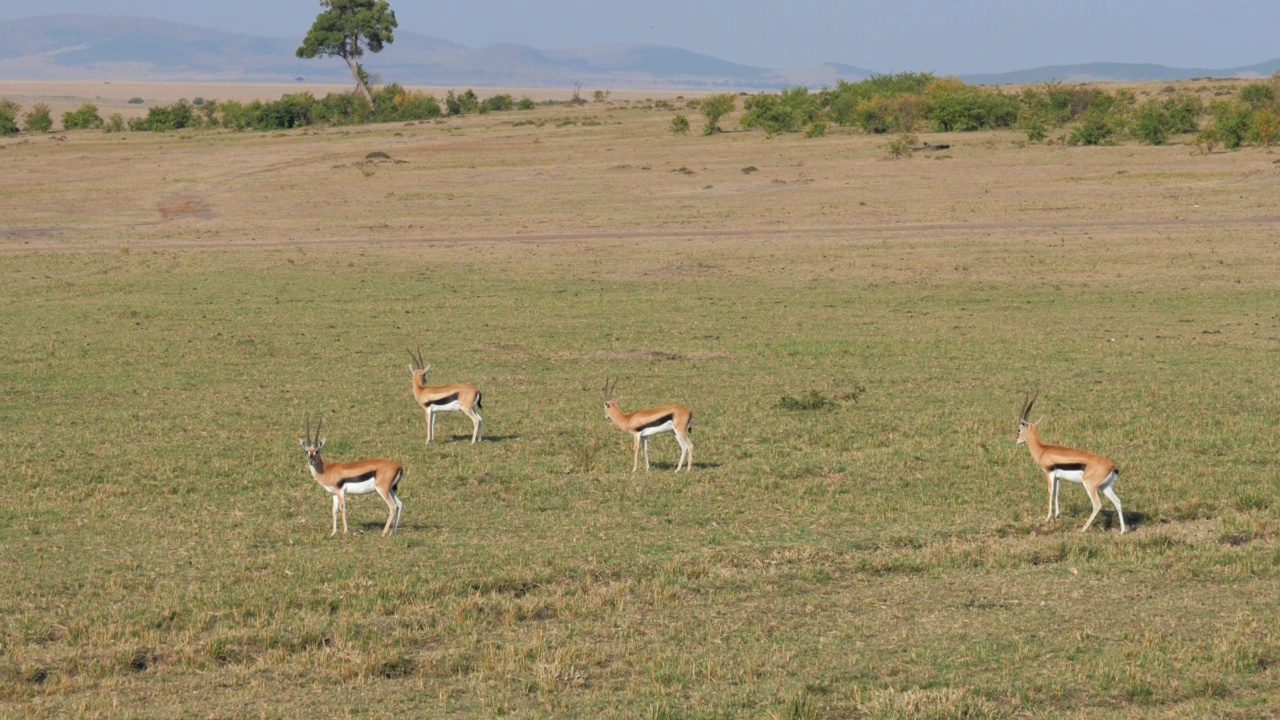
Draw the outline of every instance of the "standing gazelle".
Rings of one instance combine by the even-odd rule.
[[[1127,531],[1120,500],[1112,487],[1120,471],[1113,462],[1106,458],[1096,454],[1066,447],[1042,444],[1036,424],[1029,421],[1030,412],[1039,392],[1035,395],[1027,393],[1021,413],[1015,444],[1026,444],[1033,460],[1046,472],[1049,497],[1049,511],[1046,521],[1059,517],[1058,493],[1060,480],[1065,480],[1083,484],[1094,509],[1081,532],[1087,531],[1102,507],[1099,492],[1106,496],[1115,507],[1121,527],[1121,535]]]
[[[394,533],[398,527],[402,504],[397,495],[398,485],[403,475],[403,467],[394,461],[383,459],[370,459],[351,462],[325,464],[320,453],[325,441],[321,436],[322,417],[318,423],[313,439],[308,416],[306,427],[307,438],[299,438],[299,443],[307,453],[309,470],[314,478],[332,497],[333,528],[330,537],[336,535],[339,512],[342,516],[343,533],[348,534],[346,511],[346,496],[376,493],[387,503],[389,515],[383,531],[384,536]]]
[[[473,385],[461,383],[448,385],[432,386],[426,384],[427,373],[430,369],[430,365],[424,366],[420,349],[417,355],[409,351],[413,363],[410,367],[413,394],[418,404],[424,408],[427,428],[427,443],[432,443],[434,436],[434,422],[436,413],[446,411],[460,411],[467,415],[473,423],[472,444],[481,439],[482,418],[477,410],[483,409],[481,392]]]
[[[687,459],[686,473],[692,469],[692,443],[689,437],[693,419],[692,410],[680,405],[666,405],[627,413],[622,410],[613,398],[613,389],[607,377],[604,389],[604,403],[605,415],[616,427],[633,435],[633,472],[637,470],[639,450],[643,444],[647,471],[649,467],[648,440],[650,436],[666,432],[673,432],[681,449],[680,457],[675,469],[678,473]]]

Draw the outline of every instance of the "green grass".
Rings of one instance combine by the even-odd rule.
[[[1228,263],[1210,265],[1128,244],[1080,240],[1070,255],[1000,237],[962,242],[796,243],[782,268],[755,245],[660,245],[652,255],[605,243],[586,256],[572,242],[498,250],[484,243],[398,248],[5,256],[0,314],[0,457],[6,501],[0,511],[0,694],[8,714],[110,716],[382,714],[679,718],[1257,716],[1277,706],[1275,667],[1280,660],[1277,438],[1277,287],[1257,266],[1275,259],[1266,243],[1237,237]],[[1089,502],[1077,485],[1062,489],[1062,520],[1044,524],[1046,488],[1025,450],[1012,445],[1022,391],[1039,384],[1045,440],[1104,452],[1123,468],[1117,487],[1133,531],[1122,538],[1109,505],[1085,536]],[[401,534],[379,538],[384,506],[365,496],[348,507],[355,537],[328,539],[329,501],[307,474],[297,441],[306,414],[324,414],[328,461],[387,456],[405,464]],[[606,373],[617,376],[624,409],[677,401],[695,409],[693,473],[670,474],[679,451],[670,436],[651,442],[654,473],[629,474],[630,440],[605,421],[599,391]],[[474,447],[461,414],[440,415],[432,447],[410,395],[407,349],[421,346],[435,382],[472,381],[485,391],[485,441]],[[1115,277],[1070,285],[1054,284],[1083,266]],[[777,407],[786,396],[834,401],[798,411]]]

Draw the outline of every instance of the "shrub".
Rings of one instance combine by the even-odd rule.
[[[827,409],[837,406],[836,402],[817,390],[811,389],[808,393],[799,397],[787,396],[782,396],[776,405],[780,409],[795,411],[809,411]]]
[[[308,92],[282,96],[281,100],[249,106],[257,111],[251,121],[254,129],[266,131],[291,129],[310,125],[313,121],[316,99]]]
[[[916,145],[918,141],[918,137],[912,133],[902,132],[887,144],[887,149],[891,157],[895,159],[900,159],[904,157],[910,157],[911,148]]]
[[[1251,128],[1252,114],[1248,105],[1240,101],[1219,100],[1210,104],[1210,112],[1213,117],[1213,125],[1208,131],[1210,138],[1219,142],[1228,149],[1235,149],[1241,146],[1248,138]]]
[[[943,85],[939,88],[937,82],[930,89],[923,115],[938,132],[969,131],[991,128],[1006,128],[1013,125],[1019,114],[1019,102],[1017,97],[973,86],[957,86]]]
[[[19,129],[16,119],[22,107],[17,103],[13,101],[5,99],[0,99],[0,135],[5,135],[17,133]]]
[[[1276,90],[1270,84],[1255,82],[1243,86],[1238,94],[1239,99],[1248,105],[1253,111],[1276,104]]]
[[[711,135],[719,130],[718,125],[719,120],[736,108],[736,97],[731,93],[721,93],[708,96],[700,101],[698,108],[706,120],[704,128],[704,135]]]
[[[1080,125],[1073,130],[1068,137],[1067,142],[1071,146],[1086,145],[1100,145],[1111,141],[1116,132],[1116,128],[1111,115],[1103,110],[1095,109],[1085,115]]]
[[[128,104],[143,104],[144,100],[139,97],[133,97],[128,100]]]
[[[671,120],[670,129],[673,134],[687,134],[690,130],[690,123],[686,116],[682,114],[678,114]]]
[[[126,130],[126,125],[122,115],[118,113],[113,113],[103,126],[103,131],[108,133],[123,132]]]
[[[532,99],[524,95],[516,104],[516,109],[526,111],[535,109],[536,105]]]
[[[805,133],[806,138],[812,139],[821,137],[825,135],[827,128],[826,122],[815,122]]]
[[[1264,108],[1254,113],[1252,118],[1253,130],[1262,146],[1270,146],[1280,135],[1280,111],[1270,108]]]
[[[456,95],[451,89],[446,96],[445,104],[450,115],[462,115],[478,112],[479,100],[473,90],[469,89],[460,95]]]
[[[76,110],[63,113],[62,118],[62,125],[65,130],[82,129],[95,129],[103,127],[103,120],[99,114],[97,106],[91,103],[84,103]]]
[[[137,124],[130,120],[130,129],[147,130],[159,132],[199,126],[200,120],[195,114],[190,104],[185,101],[180,101],[170,106],[154,106],[150,108],[146,117],[137,119],[144,121]]]
[[[50,109],[48,105],[44,103],[36,103],[31,110],[24,115],[24,126],[28,131],[44,133],[48,132],[52,129],[53,123],[50,113]]]
[[[1183,93],[1169,98],[1148,100],[1133,113],[1132,134],[1141,141],[1156,145],[1164,144],[1171,134],[1193,132],[1199,130],[1199,118],[1204,107],[1198,96]]]
[[[807,87],[800,86],[782,91],[779,95],[763,93],[748,97],[744,104],[745,114],[741,121],[742,126],[749,129],[757,127],[761,128],[769,135],[781,132],[797,132],[817,120],[821,110],[821,105],[818,97],[809,93]]]
[[[509,111],[514,108],[514,100],[510,94],[499,94],[486,99],[480,103],[479,112],[483,113],[492,112]]]

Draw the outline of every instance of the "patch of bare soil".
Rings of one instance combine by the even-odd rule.
[[[215,216],[205,199],[196,196],[184,195],[162,198],[157,204],[157,210],[162,220],[167,221],[189,218],[196,219],[210,219]]]

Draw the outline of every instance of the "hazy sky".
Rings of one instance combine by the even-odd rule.
[[[835,61],[883,72],[911,70],[951,73],[1000,72],[1041,66],[1099,61],[1154,63],[1178,67],[1221,68],[1249,65],[1280,57],[1280,0],[995,0],[971,3],[954,0],[726,0],[496,0],[469,2],[422,2],[391,0],[400,28],[475,47],[510,41],[544,50],[612,43],[666,44],[736,62],[765,67],[795,67]],[[317,0],[44,0],[34,3],[0,2],[0,20],[44,14],[85,13],[144,16],[257,35],[301,38],[321,8]]]

